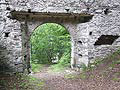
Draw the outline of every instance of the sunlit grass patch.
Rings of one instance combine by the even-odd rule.
[[[33,68],[31,68],[33,72],[40,72],[40,70],[46,65],[42,64],[38,64],[32,63],[31,66]]]
[[[82,79],[86,79],[87,77],[87,75],[85,73],[81,73],[79,77]]]
[[[78,77],[77,75],[73,74],[68,74],[64,75],[64,78],[69,79],[74,79]]]
[[[50,66],[49,71],[58,72],[63,71],[65,68],[66,67],[60,64],[53,64],[55,65],[51,65],[51,68]]]
[[[115,77],[111,79],[114,81],[115,81],[119,82],[120,80],[120,78]]]

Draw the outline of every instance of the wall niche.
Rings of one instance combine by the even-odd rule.
[[[94,45],[112,45],[115,40],[119,38],[119,36],[107,35],[101,35],[95,43]]]

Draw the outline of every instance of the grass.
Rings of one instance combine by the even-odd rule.
[[[87,78],[86,73],[81,73],[79,77],[82,79],[86,79]]]
[[[60,64],[53,64],[55,65],[51,65],[50,70],[50,71],[57,72],[63,71],[65,68],[66,67]]]
[[[32,67],[32,71],[35,72],[40,72],[40,70],[46,65],[42,64],[36,64],[32,63],[31,65]]]
[[[114,81],[120,81],[120,78],[115,77],[111,79]]]
[[[77,75],[71,74],[68,74],[64,75],[64,78],[69,79],[73,79],[77,78]]]
[[[49,68],[49,71],[52,71],[52,72],[60,72],[60,71],[63,71],[67,67],[67,65],[62,65],[62,64],[51,64]],[[32,65],[32,71],[35,73],[37,72],[40,72],[42,68],[43,69],[45,67],[45,65],[47,65],[47,64],[34,64],[34,63],[31,64]],[[48,65],[49,65],[49,64]]]

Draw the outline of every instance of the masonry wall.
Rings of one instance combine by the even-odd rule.
[[[91,59],[92,60],[96,58],[103,57],[115,51],[119,48],[120,44],[120,38],[115,39],[114,42],[109,45],[97,45],[95,44],[99,39],[102,35],[120,36],[120,24],[119,26],[120,20],[120,1],[118,0],[97,0],[94,2],[91,1],[93,0],[89,0],[89,2],[84,2],[84,0],[80,2],[80,0],[0,0],[0,64],[1,62],[0,67],[6,66],[1,71],[7,70],[9,68],[10,70],[15,72],[18,71],[22,72],[24,70],[23,66],[25,66],[24,59],[25,54],[29,54],[28,51],[23,50],[24,48],[25,42],[21,41],[25,38],[27,38],[26,40],[31,36],[26,36],[23,31],[25,30],[25,20],[17,20],[13,15],[12,17],[10,12],[17,12],[15,11],[24,12],[30,12],[28,13],[35,12],[40,12],[47,13],[45,12],[52,13],[66,13],[75,14],[73,13],[82,14],[89,14],[94,15],[92,19],[90,20],[85,20],[89,18],[85,18],[78,21],[76,21],[75,25],[76,30],[70,32],[73,38],[73,45],[74,51],[73,49],[74,55],[72,56],[76,58],[74,60],[78,65],[84,62],[87,66]],[[27,22],[27,26],[31,33],[35,28],[33,28],[39,24],[34,25],[32,24],[38,22],[34,21],[32,22],[28,20]],[[71,26],[70,24],[70,28],[73,28],[72,24]],[[32,30],[29,29],[31,26]],[[41,22],[38,23],[40,24]],[[32,23],[31,25],[29,24]]]
[[[11,72],[21,71],[19,72],[23,71],[23,66],[21,65],[23,65],[21,57],[22,56],[21,49],[22,51],[21,46],[22,46],[21,39],[21,33],[20,24],[17,20],[11,19],[9,18],[10,12],[9,8],[6,8],[9,6],[9,2],[2,0],[0,0],[0,68],[1,68],[0,72],[7,71],[13,71]]]
[[[77,45],[78,51],[81,55],[82,54],[86,52],[85,56],[88,57],[88,61],[90,62],[94,62],[92,61],[98,58],[103,58],[119,49],[120,47],[120,24],[119,26],[120,20],[120,7],[119,9],[120,5],[120,1],[113,0],[111,1],[107,1],[107,0],[102,3],[101,7],[100,7],[96,10],[94,12],[94,17],[89,21],[91,22],[83,23],[78,25],[78,40],[82,42],[82,44],[78,43],[78,47]],[[113,36],[112,37],[116,36],[119,37],[112,42],[114,43],[108,44],[102,44],[102,41],[100,46],[99,44],[97,45],[96,43],[102,35],[107,36],[105,37],[109,36]],[[109,39],[107,40],[106,41],[104,37],[104,39],[101,41],[105,40],[105,41],[105,42],[109,41]],[[82,47],[83,45],[85,49],[83,49]],[[78,60],[81,61],[81,60],[82,59]],[[107,9],[107,13],[106,11]],[[82,50],[80,49],[82,48]],[[84,62],[83,60],[82,62]],[[81,45],[81,48],[80,47]]]
[[[77,45],[78,50],[78,54],[79,53],[87,57],[88,57],[88,59],[87,63],[94,60],[95,59],[99,58],[103,58],[119,49],[120,47],[120,27],[119,25],[120,21],[119,12],[115,11],[114,12],[110,12],[108,15],[102,14],[96,14],[91,21],[86,23],[80,24],[79,24],[78,28],[78,32],[77,36],[78,36],[77,40],[82,42],[80,44],[79,41]],[[95,43],[100,40],[99,39],[102,35],[107,36],[105,37],[110,36],[112,37],[117,36],[118,38],[114,40],[114,42],[110,44],[102,44],[102,41],[101,44],[102,45],[96,44]],[[81,60],[80,58],[80,62],[84,62],[86,60]],[[107,40],[106,41],[104,37],[104,39],[106,43],[109,39]]]

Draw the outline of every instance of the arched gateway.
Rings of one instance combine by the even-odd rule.
[[[78,64],[80,64],[80,62],[78,62],[79,57],[79,53],[78,55],[76,48],[75,50],[75,44],[77,41],[76,35],[77,33],[77,24],[79,24],[83,19],[84,18],[89,18],[87,17],[91,18],[92,16],[93,15],[88,15],[86,14],[85,16],[81,14],[82,15],[78,14],[62,13],[34,13],[30,12],[32,13],[20,12],[12,12],[12,14],[15,18],[21,22],[22,38],[22,57],[23,55],[22,59],[28,64],[26,64],[29,69],[30,67],[30,37],[33,31],[37,27],[42,24],[47,23],[57,23],[65,27],[68,31],[70,33],[72,45],[71,52],[71,66],[72,68]],[[86,60],[86,66],[88,63],[88,61]],[[86,58],[84,59],[88,59]]]

